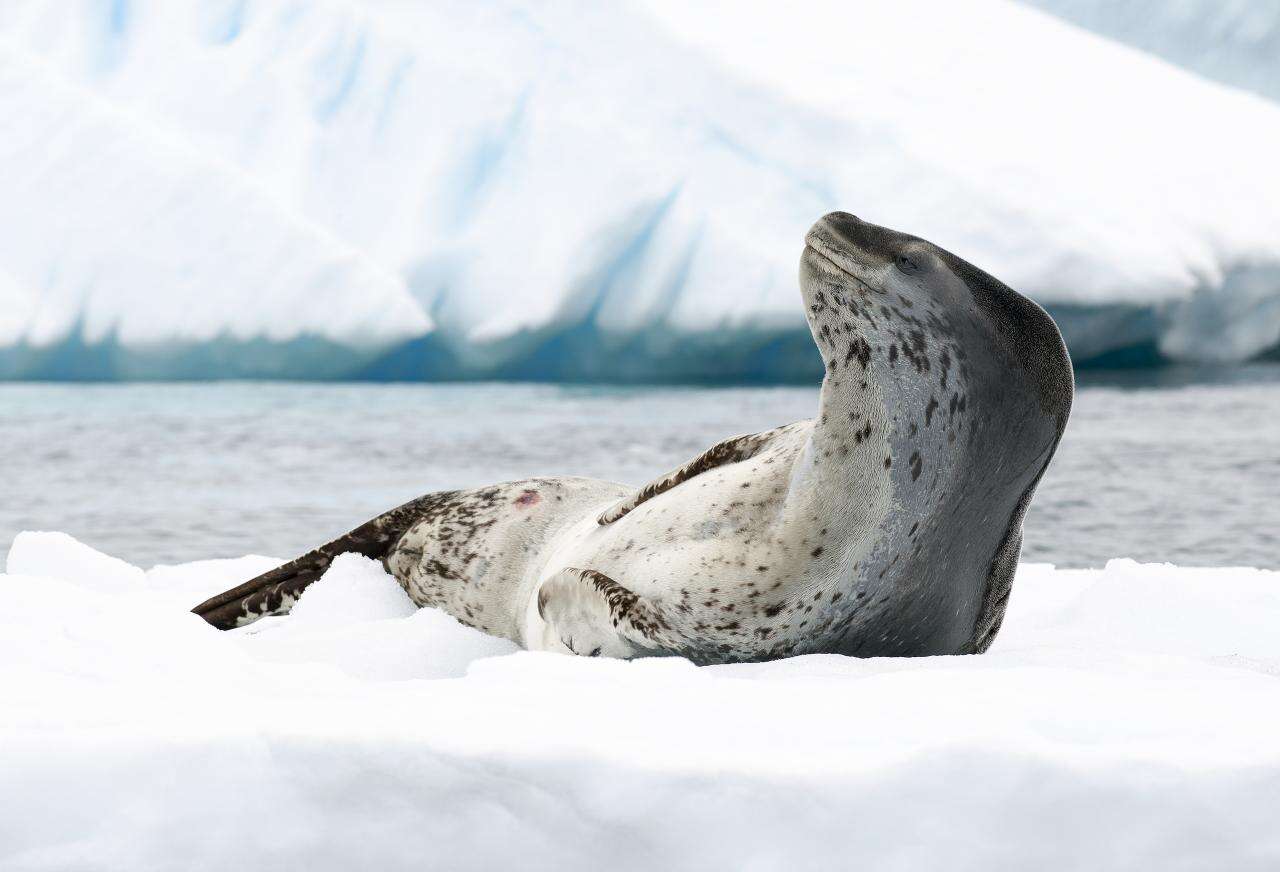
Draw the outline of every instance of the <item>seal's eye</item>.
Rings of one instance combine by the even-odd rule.
[[[896,266],[904,273],[910,275],[917,273],[920,269],[919,261],[911,256],[906,254],[899,254],[896,260]]]

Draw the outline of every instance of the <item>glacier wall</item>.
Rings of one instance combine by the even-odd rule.
[[[1273,100],[1280,100],[1280,0],[1025,0],[1025,2],[1087,29],[1151,53],[1217,81],[1254,92]]]
[[[1280,177],[1280,106],[1199,77],[1010,1],[982,0],[963,10],[917,1],[868,8],[814,1],[799,15],[766,5],[696,6],[653,0],[621,5],[318,0],[81,0],[75,6],[16,0],[0,5],[0,113],[14,133],[0,139],[0,377],[159,378],[232,376],[760,381],[808,379],[821,371],[798,306],[794,267],[805,228],[834,207],[925,236],[989,270],[1054,311],[1078,360],[1106,360],[1135,351],[1153,360],[1238,361],[1280,345]]]

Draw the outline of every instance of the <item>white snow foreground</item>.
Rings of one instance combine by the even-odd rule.
[[[1274,869],[1280,860],[1280,635],[1280,573],[1249,569],[1191,569],[1118,560],[1098,571],[1056,571],[1048,565],[1023,565],[998,645],[985,657],[868,660],[812,655],[768,664],[703,668],[673,658],[623,662],[518,652],[433,610],[417,611],[376,562],[345,555],[301,598],[294,615],[223,635],[186,611],[193,602],[275,564],[264,556],[159,567],[145,572],[56,533],[22,533],[14,542],[0,590],[0,866],[6,870],[129,869],[884,869]]]
[[[776,4],[592,3],[415,4],[388,0],[159,0],[77,5],[11,0],[0,7],[0,103],[17,137],[0,136],[0,293],[14,301],[0,320],[0,346],[24,349],[4,371],[22,375],[24,360],[66,337],[134,344],[309,336],[386,345],[430,334],[482,373],[582,323],[607,337],[803,329],[794,278],[801,236],[816,216],[837,207],[936,241],[1060,312],[1078,358],[1147,342],[1174,359],[1240,360],[1280,343],[1280,175],[1280,105],[1216,84],[1012,2],[850,4],[820,0],[798,10]],[[13,74],[14,57],[40,59],[41,75]]]

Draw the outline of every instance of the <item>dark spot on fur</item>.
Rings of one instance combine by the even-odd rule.
[[[858,337],[850,343],[845,359],[846,367],[852,360],[856,359],[865,371],[869,363],[871,355],[871,348],[868,342],[862,337]]]

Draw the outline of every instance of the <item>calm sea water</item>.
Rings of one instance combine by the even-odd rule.
[[[638,484],[724,438],[813,415],[816,389],[629,389],[514,385],[336,385],[257,383],[141,385],[0,385],[0,440],[5,497],[0,506],[0,550],[22,529],[64,530],[97,548],[141,565],[255,553],[291,557],[407,499],[427,492],[537,475],[575,474]],[[1114,556],[1197,565],[1280,565],[1280,381],[1272,367],[1213,381],[1167,374],[1108,379],[1081,386],[1067,435],[1027,518],[1024,559],[1093,567]]]

